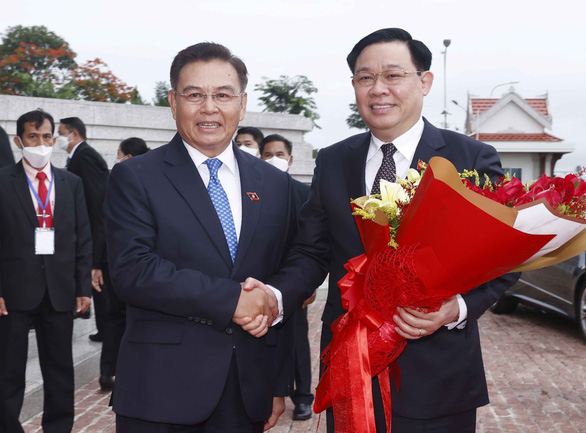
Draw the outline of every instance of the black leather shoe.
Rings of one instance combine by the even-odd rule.
[[[293,412],[293,420],[309,420],[312,416],[312,409],[310,405],[306,404],[297,404]]]
[[[99,333],[91,334],[89,335],[89,339],[94,342],[103,342],[103,338],[101,334],[98,332]]]
[[[113,377],[109,376],[100,376],[99,381],[101,391],[109,391],[113,390],[115,382]]]

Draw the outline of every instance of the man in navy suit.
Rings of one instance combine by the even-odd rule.
[[[431,52],[423,43],[415,40],[404,30],[391,28],[377,31],[360,40],[347,57],[359,112],[370,131],[347,139],[319,151],[309,199],[301,211],[299,235],[282,271],[267,282],[284,292],[293,287],[314,287],[329,273],[329,292],[322,319],[322,350],[330,343],[332,336],[330,326],[344,312],[337,283],[345,274],[343,266],[348,260],[365,253],[350,207],[350,200],[373,192],[380,178],[389,173],[402,177],[410,167],[415,168],[419,160],[427,162],[434,156],[441,156],[451,161],[460,172],[466,169],[477,169],[481,177],[486,173],[493,179],[503,174],[498,156],[494,148],[453,131],[437,129],[422,117],[423,100],[432,87]],[[476,420],[476,408],[489,403],[480,347],[477,320],[515,280],[516,276],[509,275],[487,283],[465,295],[452,297],[436,312],[426,314],[412,310],[400,310],[395,317],[397,331],[410,341],[399,359],[402,374],[400,392],[392,384],[392,433],[443,432],[474,432]],[[387,432],[378,384],[375,379],[374,391],[377,432]],[[328,431],[335,431],[331,411],[328,415]]]
[[[112,282],[121,300],[127,303],[127,328],[120,347],[113,400],[118,432],[259,432],[274,425],[284,409],[284,398],[276,398],[276,346],[279,330],[272,324],[291,315],[304,296],[300,291],[244,290],[243,284],[247,276],[267,280],[278,270],[296,229],[296,213],[291,176],[236,148],[232,138],[245,114],[247,73],[244,63],[223,46],[215,43],[199,43],[179,52],[172,63],[169,99],[178,132],[169,144],[115,166],[110,177],[105,203],[107,248]]]

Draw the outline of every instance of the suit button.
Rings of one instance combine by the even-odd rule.
[[[208,320],[207,323],[207,324],[211,326],[213,324],[212,320]]]
[[[196,323],[199,323],[200,321],[200,319],[198,318],[196,318],[192,320]]]
[[[226,328],[225,332],[229,335],[232,335],[233,333],[233,329],[231,327],[227,327],[229,328]]]
[[[44,271],[45,268],[45,266],[43,263],[41,267]]]
[[[193,321],[194,320],[193,317],[188,317],[187,320],[189,321]]]

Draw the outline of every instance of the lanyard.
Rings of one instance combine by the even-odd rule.
[[[43,212],[42,216],[43,220],[43,224],[45,227],[45,222],[47,214],[46,213],[46,209],[49,204],[54,177],[52,170],[51,171],[51,179],[46,199],[44,204],[42,203],[40,198],[31,181],[28,176],[26,176],[28,184],[32,191],[36,199],[39,206]],[[41,181],[39,178],[39,184]]]

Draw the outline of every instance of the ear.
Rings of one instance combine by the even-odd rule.
[[[173,116],[174,120],[176,120],[176,102],[177,102],[175,90],[171,89],[168,93],[168,98],[170,106]]]
[[[290,155],[289,162],[289,168],[292,164],[293,162],[293,155]]]
[[[22,144],[19,136],[15,136],[13,140],[16,145],[19,149],[22,149]]]
[[[425,97],[430,91],[433,83],[434,77],[433,72],[429,71],[425,71],[424,73],[423,71],[421,78],[423,93]]]
[[[244,92],[241,98],[240,115],[239,119],[241,122],[244,118],[246,113],[247,97],[247,93],[245,92]]]

